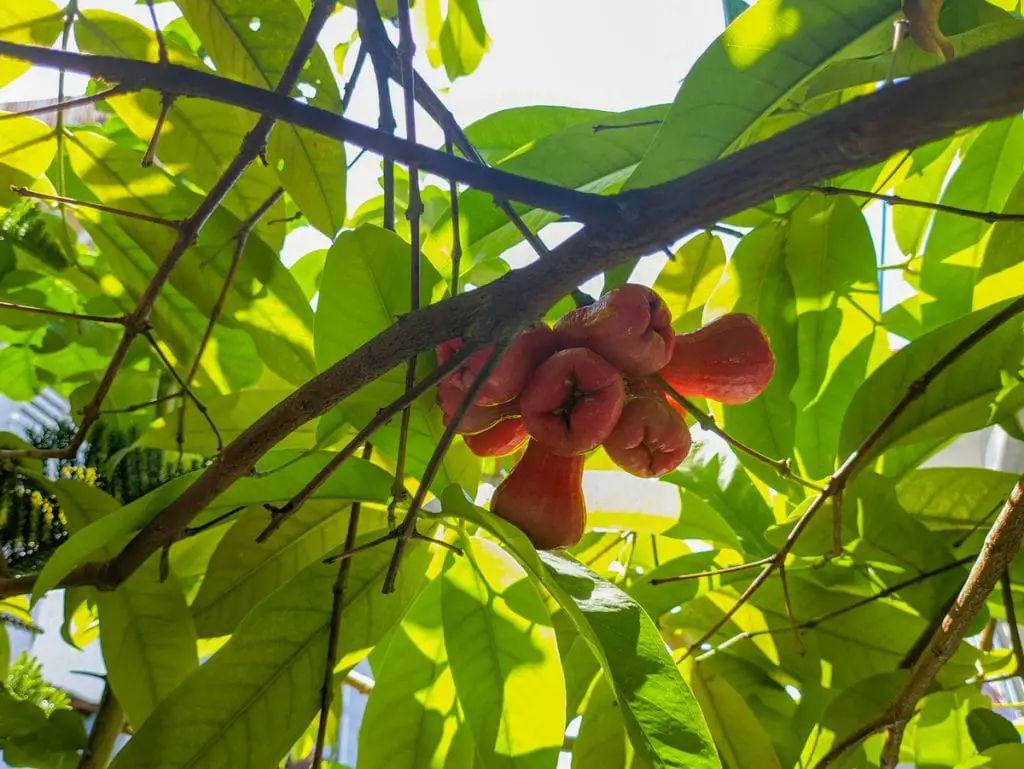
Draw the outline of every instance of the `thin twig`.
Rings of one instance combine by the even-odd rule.
[[[88,744],[84,751],[78,764],[78,769],[104,769],[108,766],[118,739],[124,730],[125,724],[125,714],[108,683],[104,687],[103,694],[90,731]]]
[[[1024,646],[1021,639],[1020,628],[1017,621],[1016,612],[1012,594],[1012,586],[1009,571],[1005,570],[1000,578],[1003,604],[1006,617],[1006,621],[1015,663],[1014,673],[1018,676],[1024,677]]]
[[[450,209],[452,232],[452,243],[451,260],[452,264],[451,295],[456,296],[459,292],[462,251],[461,232],[458,184],[453,180],[449,180]],[[454,157],[455,151],[450,131],[445,129],[445,142],[446,152]]]
[[[53,309],[19,304],[0,300],[0,310],[16,311],[81,321],[120,325],[124,325],[127,319],[123,316],[106,316],[74,313],[61,311]]]
[[[881,721],[890,725],[880,762],[882,769],[894,769],[899,759],[899,751],[905,725],[914,715],[919,701],[929,690],[940,671],[957,650],[973,619],[984,606],[988,597],[1018,551],[1024,538],[1024,475],[1017,482],[990,531],[964,585],[930,641],[926,652],[921,655],[898,694],[876,722]],[[818,763],[816,769],[823,769],[842,755],[842,751],[834,749]]]
[[[443,459],[455,436],[462,420],[509,344],[507,337],[496,341],[493,350],[476,377],[463,396],[462,400],[447,425],[425,468],[420,484],[398,531],[395,549],[383,582],[382,593],[387,594],[393,592],[404,550],[415,531],[415,526],[419,513]]]
[[[652,579],[649,583],[656,585],[706,578],[711,578],[733,573],[759,568],[767,565],[773,560],[774,556],[770,556],[756,561],[718,569],[669,577]]]
[[[385,47],[380,43],[381,37],[387,41],[387,47],[392,46],[385,33],[381,36],[371,35],[369,31],[378,25],[383,29],[378,9],[375,0],[357,0],[358,25],[361,44],[367,49],[374,69],[378,98],[378,132],[388,136],[394,136],[397,125],[392,107],[388,73],[389,63]],[[384,229],[395,231],[394,156],[386,153],[382,155],[384,198],[383,223]]]
[[[412,142],[417,142],[413,71],[414,43],[412,37],[412,26],[408,0],[398,0],[398,13],[400,36],[399,50],[401,55],[403,99],[406,136]],[[420,308],[420,218],[422,211],[419,182],[419,169],[414,163],[408,166],[409,188],[406,216],[410,227],[410,309],[414,312]],[[396,527],[396,506],[406,502],[405,472],[412,408],[411,403],[402,411],[399,430],[399,438],[391,500],[387,508],[387,522],[390,530]],[[415,385],[417,356],[412,356],[406,364],[405,388],[408,392]],[[388,79],[381,73],[386,85]],[[392,203],[394,193],[392,188]]]
[[[230,265],[219,295],[211,311],[209,320],[185,381],[190,383],[194,380],[203,355],[221,315],[238,269],[249,237],[259,222],[283,195],[283,188],[277,188],[240,227],[234,236],[235,247]]]
[[[56,195],[38,192],[19,186],[12,185],[10,189],[17,194],[27,198],[42,200],[59,204],[92,209],[127,218],[139,220],[167,227],[178,231],[183,227],[184,222],[146,214],[93,202]]]
[[[31,117],[53,113],[59,113],[72,109],[98,103],[113,97],[130,93],[138,90],[119,84],[99,92],[39,106],[17,112],[5,113],[0,114],[0,122],[10,119],[24,117]]]
[[[812,185],[804,188],[805,190],[819,193],[828,196],[839,196],[844,195],[856,197],[863,197],[881,201],[894,205],[904,205],[910,207],[915,207],[980,220],[991,223],[998,222],[1024,222],[1024,213],[1013,213],[985,212],[926,201],[906,198],[896,195],[883,194],[864,190],[859,190],[829,186],[818,186]]]
[[[150,407],[159,405],[168,401],[182,397],[185,394],[179,390],[147,401],[130,406],[118,409],[103,409],[103,414],[120,414],[129,413]]]
[[[780,477],[787,480],[792,480],[800,485],[819,493],[823,491],[823,487],[799,476],[792,471],[792,465],[789,459],[780,460],[772,458],[752,448],[732,437],[718,426],[714,417],[701,411],[692,401],[678,393],[666,380],[655,373],[654,378],[670,398],[675,401],[693,416],[703,430],[714,433],[723,439],[731,446],[775,470]]]
[[[383,535],[361,545],[345,550],[335,555],[323,559],[322,563],[329,565],[345,559],[351,558],[385,543],[396,539],[399,533],[397,528],[389,531]],[[412,535],[412,539],[439,546],[460,557],[464,554],[461,548],[446,541],[428,536],[414,530]]]
[[[257,538],[258,543],[265,541],[271,535],[303,504],[319,489],[321,485],[381,427],[388,422],[406,406],[453,371],[479,349],[486,345],[482,342],[466,343],[450,360],[438,367],[413,388],[404,392],[402,396],[378,411],[372,419],[291,499],[281,507],[265,506],[272,514],[270,522]]]
[[[594,133],[598,133],[606,131],[619,130],[645,127],[660,126],[664,121],[660,120],[652,120],[612,125],[610,124],[595,124],[592,129]]]
[[[56,173],[57,179],[56,188],[59,195],[65,195],[67,191],[65,175],[65,117],[63,109],[58,109],[55,122],[55,135],[57,144],[56,161]],[[67,51],[74,19],[78,11],[78,0],[70,0],[64,10],[65,15],[61,38],[61,51]],[[57,104],[61,105],[65,99],[66,70],[62,67],[58,71]],[[61,208],[62,218],[64,215],[63,207]]]
[[[192,527],[186,527],[183,531],[182,538],[196,536],[218,525],[242,511],[246,509],[247,505],[241,505],[233,508],[200,525]]]
[[[352,561],[344,558],[340,564],[337,577],[333,587],[333,599],[330,628],[327,646],[324,679],[321,689],[320,714],[314,753],[311,769],[319,769],[322,762],[331,703],[334,691],[334,669],[337,663],[337,648],[340,632],[344,601]],[[353,502],[350,507],[348,527],[344,546],[346,550],[353,548],[357,537],[362,503]],[[367,443],[362,452],[362,460],[369,461],[372,454],[372,446]]]
[[[154,0],[146,0],[150,15],[155,35],[157,39],[159,62],[163,64],[168,64],[168,53],[165,40],[157,18]]]
[[[140,163],[142,167],[147,168],[153,165],[158,144],[165,122],[174,102],[174,97],[168,94],[162,94],[161,99],[161,106],[153,131],[146,149]]]
[[[218,453],[223,450],[223,441],[220,433],[208,410],[191,388],[184,378],[180,376],[172,363],[166,356],[154,337],[151,331],[147,329],[141,333],[156,353],[166,369],[173,377],[186,397],[192,401],[212,430],[216,439]]]
[[[803,642],[799,631],[799,627],[795,617],[789,590],[785,565],[783,564],[778,567],[778,571],[781,584],[786,615],[789,626],[793,634],[798,653],[802,656],[806,653],[806,648]]]
[[[177,231],[175,242],[157,269],[139,300],[136,309],[127,319],[124,333],[92,398],[84,408],[77,432],[66,449],[46,450],[28,449],[0,450],[0,457],[72,458],[78,453],[88,431],[99,417],[102,404],[108,394],[133,342],[147,330],[153,309],[178,262],[196,241],[200,232],[210,217],[240,179],[250,164],[262,153],[277,117],[263,114],[244,138],[237,154],[186,221],[171,224]],[[318,37],[334,8],[335,0],[315,0],[301,35],[274,91],[275,96],[290,99],[290,94],[308,58],[316,46]],[[172,72],[180,72],[189,68],[166,64],[153,65],[161,78]],[[127,77],[147,67],[145,62],[132,61],[129,69],[122,73]],[[0,48],[15,45],[0,41]],[[165,225],[167,220],[152,220]],[[74,56],[64,52],[62,56]],[[172,532],[169,540],[178,532]]]
[[[982,340],[1024,310],[1024,295],[1009,304],[955,346],[920,377],[911,384],[904,395],[829,479],[827,484],[797,521],[778,551],[737,600],[709,630],[690,646],[687,654],[692,654],[719,631],[767,580],[776,569],[784,565],[786,557],[817,513],[829,499],[842,493],[846,485],[868,457],[877,444],[910,405],[924,394],[937,377]]]
[[[346,113],[354,93],[357,82],[364,67],[368,52],[365,45],[360,45],[360,47],[353,68],[352,73],[344,86],[341,105],[341,115]]]

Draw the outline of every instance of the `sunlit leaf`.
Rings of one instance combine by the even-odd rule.
[[[0,39],[10,42],[25,43],[48,47],[57,39],[63,25],[63,16],[57,6],[49,0],[25,0],[25,2],[5,3],[0,8]],[[5,86],[28,70],[31,65],[28,61],[0,56],[0,87]]]
[[[684,243],[662,270],[652,288],[664,299],[673,316],[673,327],[679,333],[693,330],[701,325],[703,306],[720,280],[725,266],[725,251],[720,238],[709,233],[702,233]]]
[[[32,117],[15,117],[4,120],[0,132],[0,207],[12,206],[20,197],[12,190],[11,186],[32,187],[43,174],[54,158],[57,146],[52,130],[44,123]]]

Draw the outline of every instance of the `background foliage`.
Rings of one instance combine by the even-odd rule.
[[[578,767],[812,767],[835,742],[880,713],[900,686],[910,653],[956,595],[1015,476],[992,470],[921,466],[956,437],[994,424],[1024,439],[1024,328],[1018,315],[960,358],[886,431],[844,493],[843,554],[832,558],[831,501],[801,537],[785,570],[799,636],[790,632],[782,581],[769,581],[692,655],[686,651],[721,619],[750,581],[744,571],[655,586],[651,581],[770,557],[817,492],[703,430],[680,469],[610,502],[591,487],[591,528],[569,553],[537,553],[517,530],[477,506],[509,462],[480,461],[457,439],[430,488],[436,496],[425,528],[465,553],[413,541],[393,595],[379,593],[391,549],[375,548],[351,558],[332,685],[368,656],[375,681],[359,739],[359,767],[554,767],[564,746]],[[14,494],[39,493],[33,512],[68,530],[50,547],[34,590],[37,598],[84,562],[110,557],[194,480],[200,467],[287,394],[409,313],[410,175],[395,168],[396,232],[386,229],[386,199],[346,200],[346,146],[281,122],[273,130],[264,163],[251,163],[185,254],[153,308],[150,335],[133,343],[103,403],[99,427],[131,436],[120,449],[65,465],[26,460],[5,464],[4,521],[14,520]],[[705,405],[728,435],[816,483],[827,479],[931,366],[1022,292],[1024,269],[1021,220],[985,221],[970,212],[1024,213],[1024,119],[1019,115],[968,130],[822,184],[940,204],[947,209],[893,205],[890,237],[871,232],[867,197],[807,191],[777,197],[678,243],[654,283],[685,332],[725,312],[749,312],[767,329],[778,364],[767,393],[745,406]],[[312,751],[338,570],[321,559],[341,550],[356,507],[359,543],[384,534],[401,436],[398,419],[375,435],[371,459],[350,458],[281,529],[260,543],[270,504],[285,504],[382,406],[403,394],[405,372],[396,369],[289,436],[197,519],[184,537],[111,592],[82,586],[67,590],[64,635],[75,644],[100,643],[113,692],[134,735],[113,767],[268,767]],[[177,233],[232,160],[258,116],[214,101],[177,98],[166,111],[160,93],[144,91],[101,100],[102,122],[51,127],[35,116],[0,121],[0,302],[0,394],[24,402],[49,386],[79,412],[95,394],[123,329],[77,315],[119,318],[134,311]],[[620,114],[548,105],[514,106],[464,127],[483,160],[503,170],[577,190],[610,194],[673,179],[880,87],[939,65],[943,58],[908,39],[892,50],[896,0],[763,0],[724,4],[733,21],[686,75],[675,101]],[[157,61],[163,44],[168,61],[269,89],[278,83],[311,9],[308,0],[175,0],[182,16],[158,34],[123,15],[24,0],[0,6],[0,39],[51,46],[67,31],[81,52]],[[909,726],[901,758],[919,767],[1016,767],[1024,763],[1018,730],[981,690],[983,682],[1019,671],[1012,652],[963,643]],[[421,303],[499,279],[522,235],[483,190],[459,189],[457,218],[445,181],[423,179]],[[0,748],[12,766],[70,767],[88,739],[78,715],[13,671],[0,698]],[[418,0],[416,40],[450,79],[472,76],[491,41],[477,0]],[[937,23],[958,57],[1024,33],[1017,0],[946,0]],[[361,42],[331,52],[316,47],[294,92],[309,103],[339,113]],[[414,488],[444,430],[430,391],[412,404],[404,469]],[[308,223],[333,241],[286,267],[278,257],[286,232]],[[978,633],[1024,597],[1019,561],[972,627]],[[876,735],[848,754],[841,767],[877,766],[882,738]],[[40,568],[14,557],[18,533],[8,526],[3,550],[13,577]],[[558,215],[517,203],[516,211],[534,232],[558,220]],[[134,460],[128,479],[160,479],[130,494],[111,481]],[[0,86],[24,74],[28,64],[0,56]],[[26,617],[26,598],[0,604],[5,616]],[[53,207],[11,189],[81,202]],[[629,264],[605,275],[605,289],[629,278]],[[11,305],[47,308],[69,316],[26,313]],[[882,286],[901,286],[902,300],[883,299]],[[600,451],[587,469],[613,470]],[[434,368],[433,356],[419,356],[420,375]],[[156,131],[156,163],[143,162]]]

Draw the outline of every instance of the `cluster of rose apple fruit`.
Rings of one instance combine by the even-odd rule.
[[[675,334],[670,310],[656,291],[640,285],[625,284],[609,292],[594,304],[568,312],[552,328],[540,322],[523,331],[507,348],[467,409],[458,428],[471,450],[479,456],[506,456],[526,444],[524,455],[492,495],[491,511],[519,527],[539,549],[570,547],[582,538],[587,518],[581,479],[586,454],[601,445],[611,460],[628,473],[645,478],[658,477],[676,468],[686,458],[692,442],[682,409],[669,397],[657,376],[680,395],[702,397],[728,404],[745,404],[764,390],[774,373],[774,359],[768,339],[756,321],[746,314],[727,314],[693,332]],[[473,355],[439,383],[437,397],[447,425],[493,353],[494,344]],[[438,363],[443,365],[461,349],[463,341],[455,338],[437,346]]]

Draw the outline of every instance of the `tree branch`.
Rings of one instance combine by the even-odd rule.
[[[587,279],[622,262],[645,255],[697,229],[702,229],[773,197],[833,175],[875,164],[902,149],[924,144],[971,125],[1017,113],[1024,107],[1024,46],[1013,40],[927,71],[893,87],[857,99],[666,184],[617,196],[627,215],[584,228],[553,251],[553,257],[513,271],[493,283],[410,314],[285,398],[233,441],[190,486],[139,533],[118,557],[105,564],[86,564],[68,577],[107,587],[118,584],[238,479],[250,472],[261,457],[288,434],[412,356],[455,336],[485,340],[514,334]],[[218,83],[213,97],[228,103],[271,110],[273,115],[336,138],[348,138],[338,117],[289,99],[274,96],[258,89],[189,70],[189,82]],[[61,52],[0,42],[0,53],[50,61]],[[99,58],[67,54],[66,64],[115,73],[126,64],[112,58],[93,68]],[[413,158],[431,161],[434,151],[416,147]],[[161,76],[132,60],[127,67],[155,77]],[[373,130],[360,126],[362,132],[376,136]],[[403,154],[408,145],[399,142],[397,147]]]
[[[73,320],[109,324],[124,325],[126,319],[122,316],[107,316],[71,313],[47,308],[25,305],[0,300],[0,310],[16,311]]]
[[[928,692],[941,669],[954,654],[972,621],[985,604],[988,597],[1018,551],[1024,538],[1024,475],[1018,481],[993,525],[962,589],[931,640],[926,651],[915,664],[899,693],[882,716],[876,721],[888,723],[889,735],[882,752],[881,765],[882,769],[895,769],[904,727],[914,714],[919,701]],[[834,749],[817,764],[817,769],[822,769],[841,756],[842,752]]]
[[[816,186],[812,185],[804,188],[808,191],[816,192],[828,196],[847,196],[868,198],[885,202],[894,205],[901,205],[926,209],[938,212],[947,213],[968,218],[975,218],[989,223],[998,222],[1024,222],[1024,213],[1012,213],[984,212],[921,200],[911,199],[895,195],[880,194],[875,192],[829,186]]]

